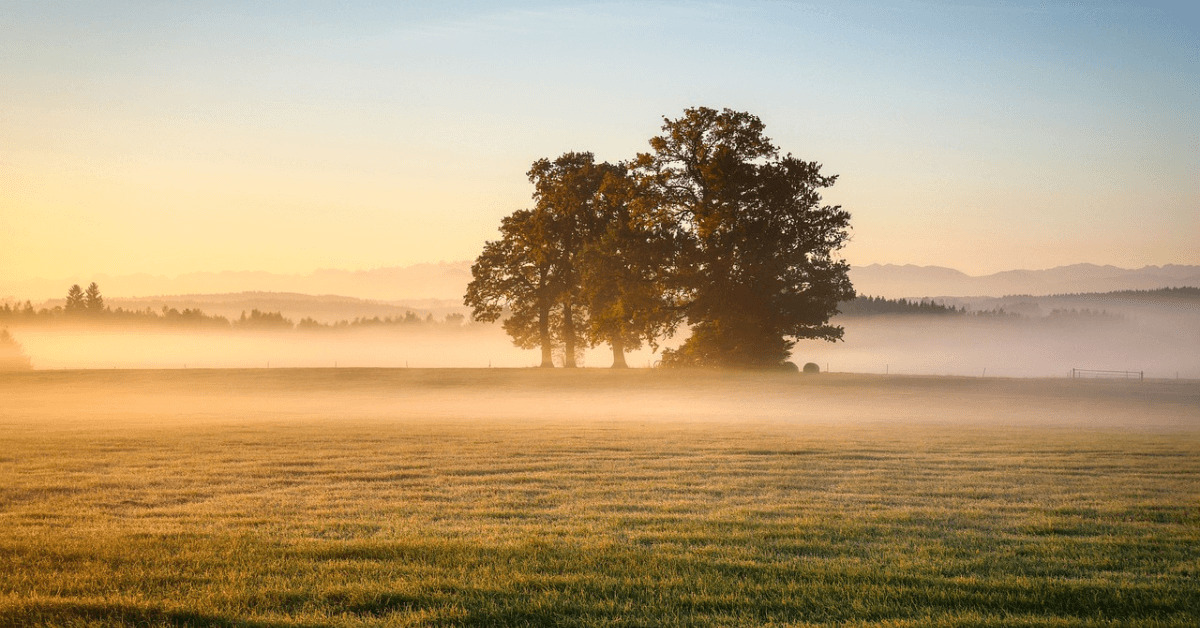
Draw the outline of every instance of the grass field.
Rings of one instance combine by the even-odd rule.
[[[1200,383],[880,377],[827,375],[505,370],[325,370],[38,372],[0,375],[0,625],[29,626],[806,626],[810,625],[1127,626],[1200,626]]]

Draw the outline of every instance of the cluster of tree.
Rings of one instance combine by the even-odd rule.
[[[1192,303],[1200,301],[1200,287],[1169,287],[1164,288],[1141,290],[1124,290],[1101,293],[1081,293],[1052,295],[1056,297],[1070,297],[1094,299],[1099,300],[1116,298],[1129,301],[1162,302],[1179,302]]]
[[[64,308],[65,313],[73,315],[100,315],[107,311],[97,283],[91,282],[85,291],[78,284],[72,285],[68,291]]]
[[[24,352],[22,347],[10,333],[7,329],[0,329],[0,371],[23,370],[28,370],[32,368],[31,362],[28,356]]]
[[[442,321],[436,321],[431,313],[424,318],[409,310],[404,316],[385,317],[363,317],[326,324],[307,317],[297,324],[279,312],[270,312],[253,309],[232,320],[220,315],[208,314],[197,308],[176,309],[165,305],[157,311],[150,308],[131,310],[106,306],[98,285],[92,282],[85,291],[75,284],[68,290],[65,305],[36,309],[30,301],[15,305],[6,303],[0,306],[0,321],[13,324],[66,323],[85,321],[93,322],[160,325],[177,327],[226,328],[265,330],[305,329],[351,329],[356,328],[442,325],[450,327],[461,327],[465,320],[465,315],[453,313],[446,315]]]
[[[413,326],[432,326],[439,325],[454,329],[462,328],[466,320],[464,314],[454,313],[446,314],[440,322],[430,313],[423,318],[414,312],[408,310],[403,316],[375,317],[357,317],[351,320],[342,320],[331,323],[320,322],[310,317],[302,318],[297,325],[297,329],[314,330],[343,329],[354,328],[379,328]]]
[[[606,343],[612,347],[615,367],[625,367],[624,352],[648,344],[653,348],[686,321],[692,334],[677,350],[663,351],[664,366],[782,366],[798,339],[839,340],[844,330],[828,323],[839,303],[854,297],[845,262],[833,256],[848,238],[849,214],[840,207],[821,204],[821,190],[834,184],[837,176],[821,174],[821,165],[784,154],[765,136],[762,121],[747,112],[690,108],[679,119],[664,119],[662,134],[650,140],[651,151],[621,163],[597,162],[590,152],[574,152],[535,162],[527,175],[534,186],[533,207],[516,211],[502,220],[499,240],[488,242],[472,267],[472,278],[464,299],[476,321],[495,321],[506,315],[503,325],[518,347],[541,348],[543,366],[552,366],[553,351],[560,347],[569,367],[582,347]]]
[[[953,306],[926,299],[893,299],[860,295],[853,299],[840,303],[838,307],[841,315],[848,317],[855,317],[879,315],[947,315],[970,316],[988,318],[1022,318],[1022,312],[1007,310],[1001,307],[985,310],[969,310],[965,307]],[[1083,319],[1096,320],[1100,319],[1118,321],[1125,319],[1121,316],[1103,310],[1073,309],[1054,309],[1044,318],[1051,320]],[[1027,316],[1035,316],[1038,309],[1037,303],[1017,303],[1029,309]]]
[[[68,290],[64,305],[38,309],[29,301],[15,305],[6,303],[0,306],[0,320],[12,323],[42,323],[90,321],[102,321],[108,323],[149,323],[185,326],[229,327],[232,323],[225,317],[207,314],[198,309],[178,309],[165,306],[159,311],[148,308],[141,310],[129,310],[107,306],[98,286],[94,281],[85,290],[74,284]]]
[[[860,295],[853,299],[839,304],[840,313],[845,316],[861,316],[901,314],[926,315],[961,315],[966,313],[966,309],[947,305],[931,300],[890,299]]]

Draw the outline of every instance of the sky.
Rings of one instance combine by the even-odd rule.
[[[472,259],[496,232],[501,217],[530,203],[529,165],[537,159],[583,149],[614,162],[646,150],[663,121],[692,106],[727,107],[759,115],[778,147],[840,176],[825,198],[850,210],[854,235],[842,254],[852,265],[887,263],[949,266],[973,274],[1085,262],[1123,266],[1200,263],[1200,12],[1186,3],[853,0],[840,2],[772,2],[100,3],[0,2],[0,279],[236,270],[306,273],[319,268],[360,269]]]

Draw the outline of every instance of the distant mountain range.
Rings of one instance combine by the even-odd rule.
[[[0,299],[39,301],[63,296],[70,284],[96,281],[107,296],[122,298],[173,295],[207,295],[252,292],[294,293],[308,295],[337,295],[433,310],[459,305],[470,276],[470,261],[460,261],[356,271],[320,270],[307,274],[282,274],[263,272],[205,272],[168,277],[145,274],[117,276],[100,275],[57,280],[0,281]],[[1152,289],[1166,287],[1200,287],[1200,266],[1184,265],[1146,266],[1135,270],[1081,263],[1044,270],[1015,270],[975,277],[949,267],[876,264],[852,267],[851,280],[859,294],[895,298],[946,297],[999,297],[1009,295],[1036,295]]]
[[[858,293],[892,298],[935,297],[947,296],[964,297],[1000,297],[1010,295],[1044,295],[1078,293],[1107,292],[1122,290],[1145,290],[1169,287],[1200,287],[1200,266],[1186,265],[1147,266],[1137,269],[1126,269],[1108,265],[1078,264],[1043,270],[1011,270],[983,276],[972,276],[950,268],[931,266],[873,264],[851,268],[851,280]]]

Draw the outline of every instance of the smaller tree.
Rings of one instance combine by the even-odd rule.
[[[84,309],[91,315],[97,315],[103,313],[105,309],[104,299],[96,282],[91,282],[84,293]]]
[[[284,317],[281,312],[264,312],[256,309],[252,309],[248,316],[244,310],[240,318],[234,322],[235,326],[254,329],[291,329],[295,327],[291,320]],[[180,318],[186,317],[190,310],[184,310],[184,313],[177,313]]]
[[[69,288],[66,298],[66,303],[64,309],[66,313],[79,313],[86,310],[86,298],[82,289],[78,284],[74,284]]]
[[[595,224],[580,257],[581,296],[588,309],[588,333],[590,344],[609,343],[613,352],[613,368],[626,368],[625,351],[639,349],[644,342],[656,350],[658,338],[670,335],[681,320],[681,309],[674,307],[674,294],[669,290],[668,279],[676,254],[676,241],[671,233],[647,214],[655,208],[624,166],[606,165],[607,170],[593,201]]]
[[[563,346],[563,365],[568,368],[577,366],[576,358],[587,343],[587,312],[581,292],[581,257],[597,226],[595,202],[603,179],[614,167],[604,162],[597,163],[591,152],[568,152],[553,160],[541,159],[535,162],[528,173],[528,178],[535,188],[534,195],[536,210],[546,217],[546,236],[541,243],[552,262],[552,278],[557,289],[557,323],[553,327],[557,339]]]
[[[551,277],[552,261],[543,243],[546,231],[545,213],[531,210],[519,210],[502,219],[500,240],[486,242],[484,249],[471,268],[473,278],[464,297],[464,304],[472,308],[472,319],[481,322],[495,322],[508,310],[509,316],[503,323],[503,327],[518,347],[529,349],[541,347],[541,367],[553,367],[552,351],[551,314],[557,295],[557,289]]]

